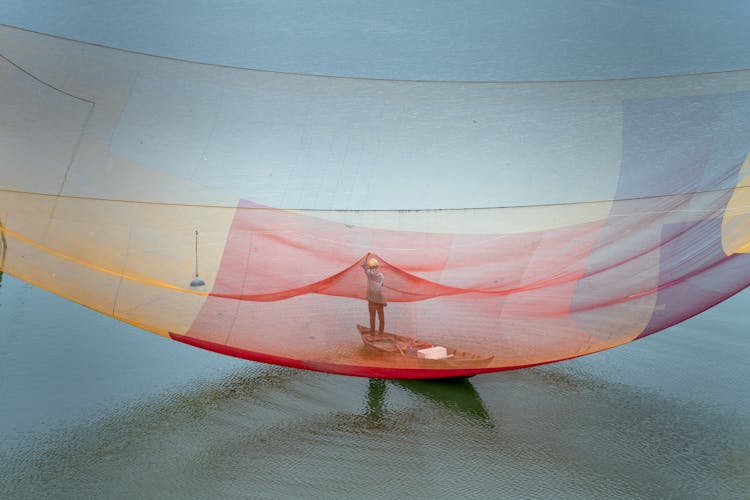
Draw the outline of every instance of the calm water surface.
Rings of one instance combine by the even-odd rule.
[[[748,337],[750,293],[745,293],[677,327],[635,343],[589,357],[540,368],[479,376],[455,383],[379,381],[306,372],[241,361],[198,350],[134,329],[6,276],[0,294],[0,491],[8,498],[77,497],[202,497],[395,498],[407,495],[419,498],[524,498],[746,498],[750,493],[750,378]]]

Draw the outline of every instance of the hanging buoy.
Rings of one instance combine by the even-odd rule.
[[[205,285],[205,281],[199,277],[198,272],[198,232],[199,231],[195,230],[195,273],[193,278],[190,283],[190,287],[193,288],[200,287]]]

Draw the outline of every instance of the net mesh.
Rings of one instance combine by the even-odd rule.
[[[593,353],[649,335],[699,313],[750,284],[749,243],[750,71],[663,78],[585,82],[503,83],[405,82],[314,77],[208,66],[117,51],[4,27],[0,28],[0,106],[4,119],[0,129],[0,197],[1,271],[136,326],[199,347],[242,358],[351,375],[408,378],[448,377],[531,366]],[[206,285],[189,286],[198,276]]]

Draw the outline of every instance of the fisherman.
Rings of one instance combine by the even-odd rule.
[[[375,317],[377,312],[379,323],[379,333],[383,334],[385,325],[384,314],[384,308],[387,304],[383,294],[382,288],[384,283],[384,279],[383,275],[379,269],[379,263],[377,259],[371,256],[369,251],[362,266],[368,280],[366,294],[366,298],[368,301],[368,306],[370,322],[370,332],[375,332]]]

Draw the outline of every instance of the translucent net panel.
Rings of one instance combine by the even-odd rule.
[[[660,331],[725,299],[750,284],[750,230],[748,174],[750,170],[750,72],[622,81],[495,84],[372,81],[288,75],[200,65],[142,56],[1,27],[0,124],[0,243],[2,271],[139,327],[199,347],[244,358],[351,375],[413,378],[459,376],[547,363],[600,351]],[[189,286],[196,274],[206,285]]]

